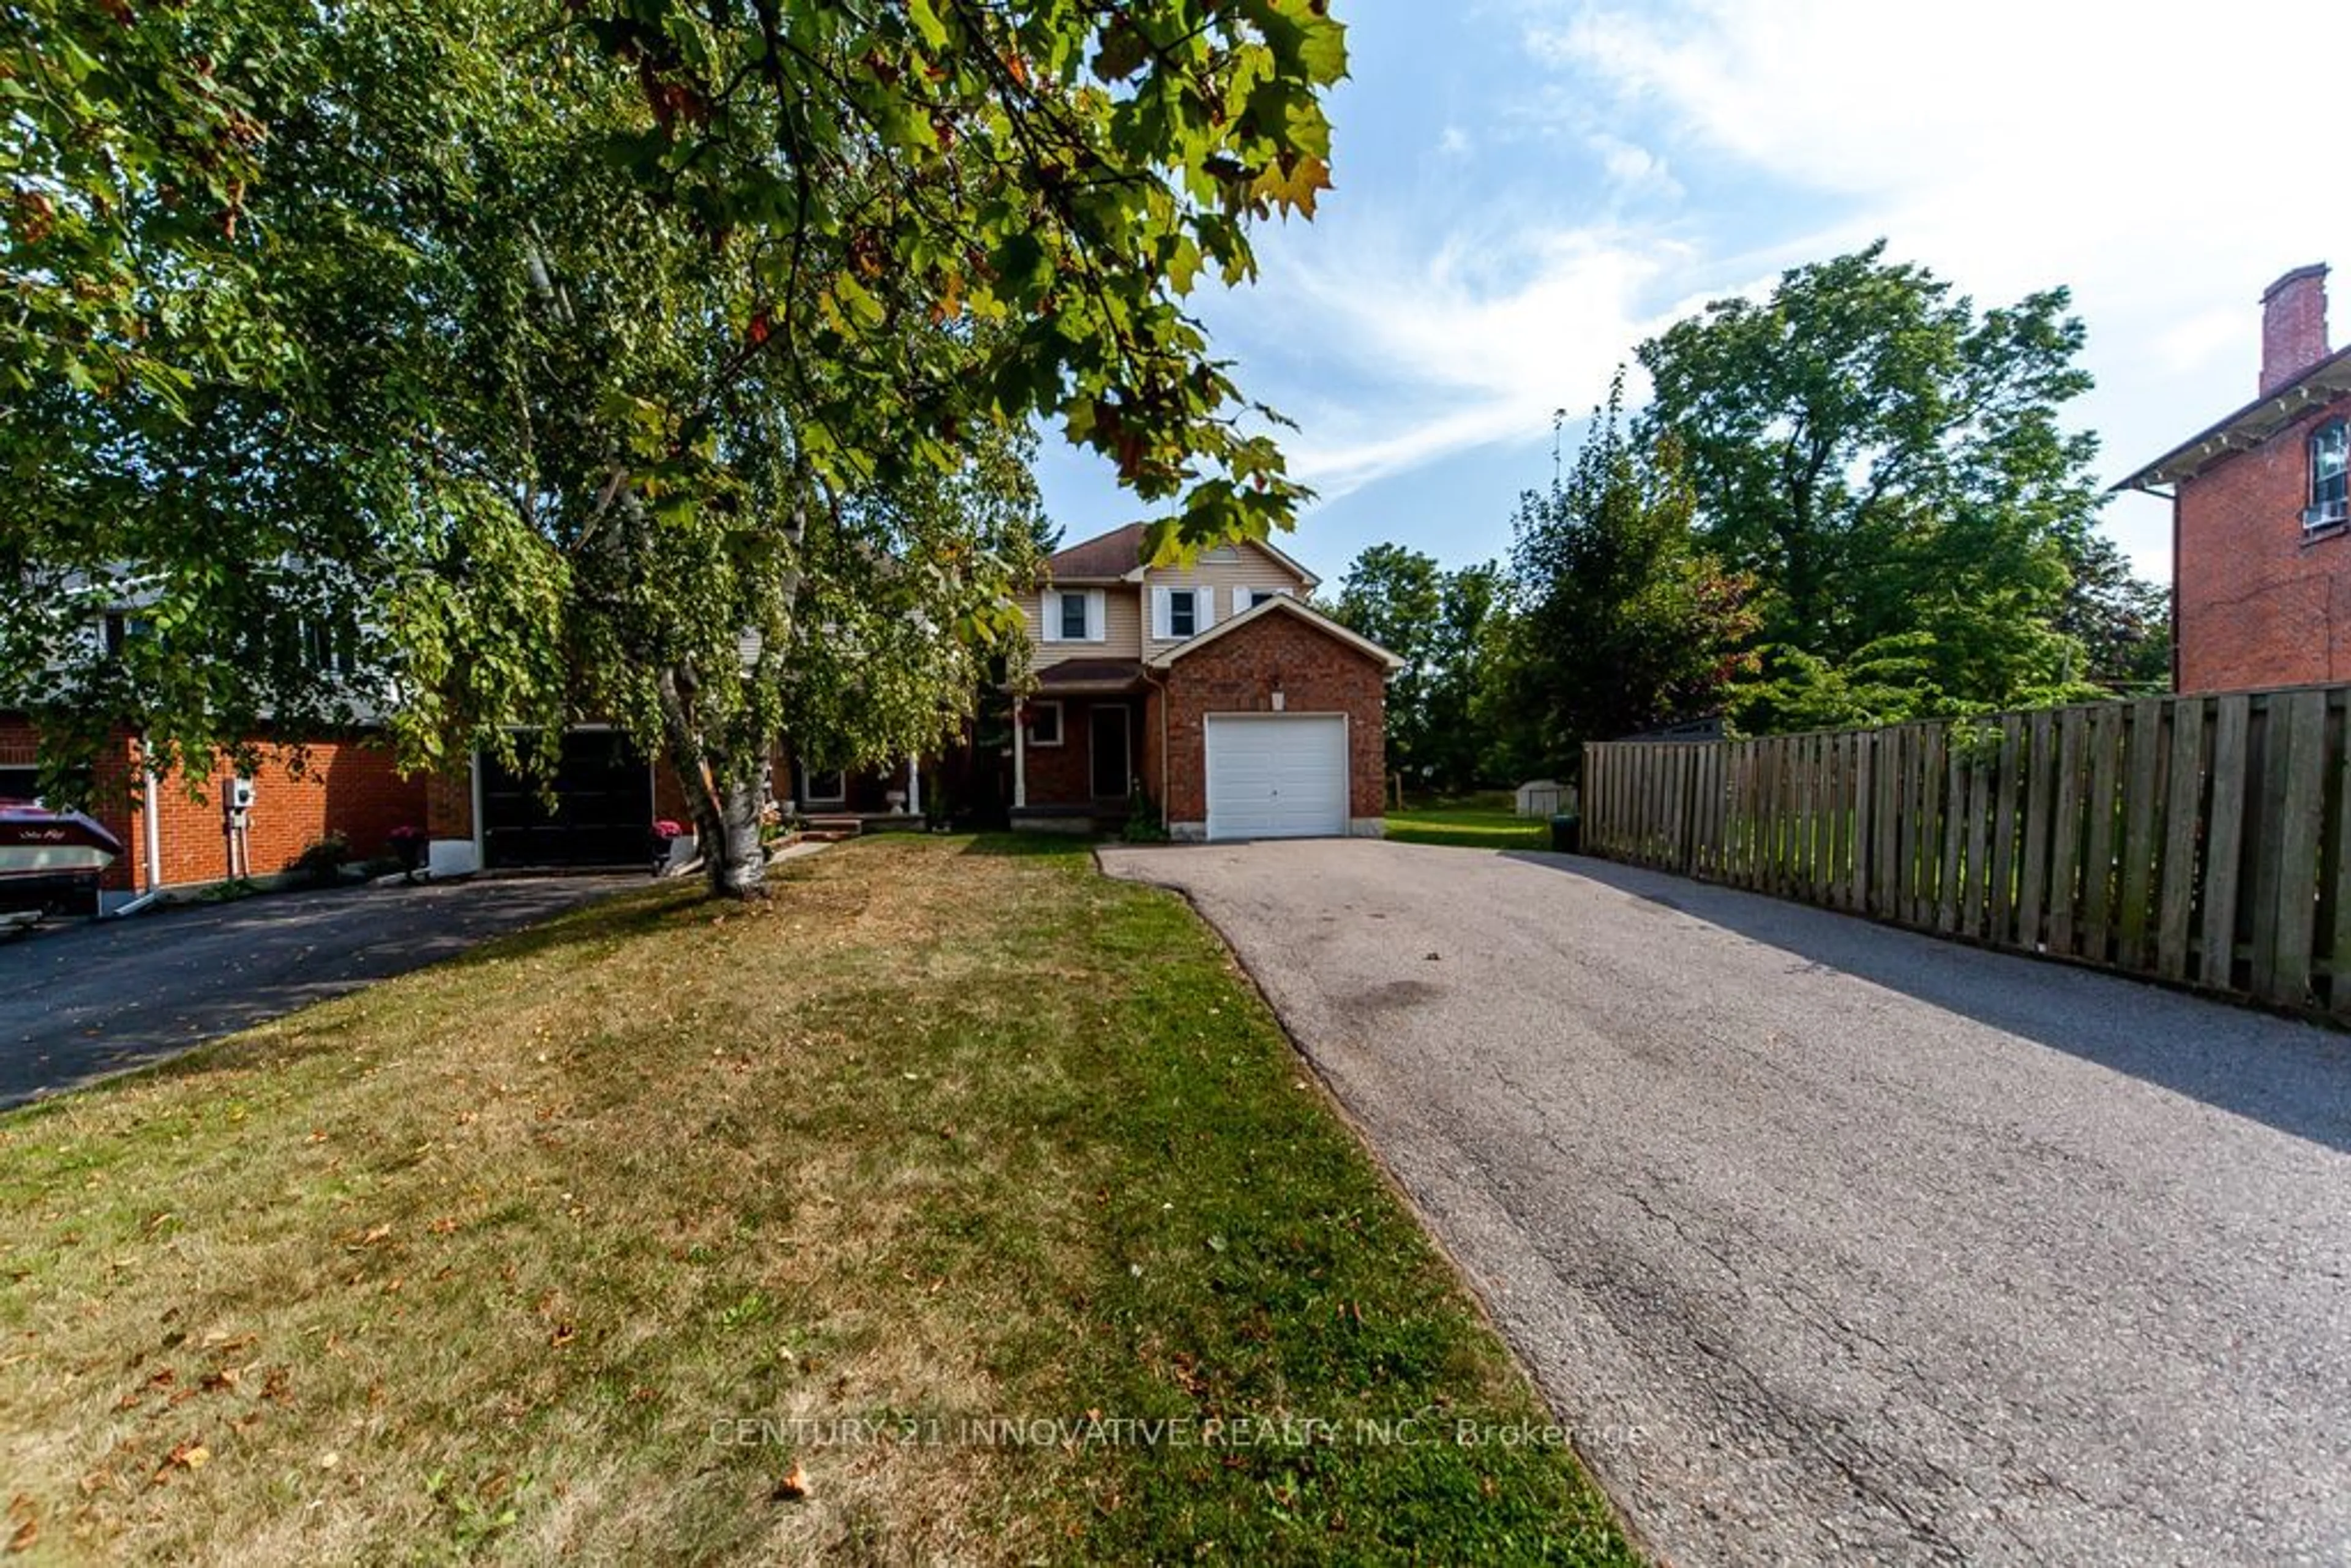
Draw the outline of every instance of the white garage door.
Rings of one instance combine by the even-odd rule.
[[[1210,840],[1345,835],[1349,816],[1346,721],[1341,715],[1210,716],[1206,719],[1207,835]]]

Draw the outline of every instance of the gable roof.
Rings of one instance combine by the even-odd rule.
[[[1136,522],[1065,548],[1050,556],[1047,565],[1055,581],[1122,580],[1138,565],[1145,526]]]
[[[2299,375],[2262,396],[2110,487],[2110,493],[2129,489],[2145,489],[2193,477],[2231,452],[2254,448],[2326,402],[2351,392],[2351,346],[2317,361]]]
[[[1261,600],[1250,609],[1219,623],[1146,662],[1149,667],[1163,670],[1231,632],[1270,615],[1287,614],[1303,621],[1308,626],[1352,647],[1384,664],[1391,672],[1405,667],[1407,661],[1286,593]]]
[[[1149,566],[1143,554],[1147,525],[1136,522],[1067,547],[1049,557],[1047,564],[1053,580],[1057,582],[1139,580]],[[1320,577],[1266,540],[1252,538],[1235,547],[1258,549],[1297,575],[1309,590],[1320,585]]]

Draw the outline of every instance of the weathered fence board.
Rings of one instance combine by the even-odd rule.
[[[2081,880],[2082,831],[2085,805],[2083,773],[2088,747],[2088,718],[2084,709],[2071,708],[2060,712],[2055,806],[2053,826],[2048,951],[2069,957],[2077,951],[2075,912]]]
[[[2304,688],[2090,705],[1968,720],[1732,741],[1607,743],[1587,747],[1586,841],[1593,853],[1801,900],[2001,947],[2054,955],[2351,1019],[2351,687]]]
[[[2284,761],[2283,817],[2279,829],[2277,927],[2268,986],[2262,993],[2271,1000],[2297,1004],[2309,1000],[2320,830],[2324,813],[2324,756],[2326,723],[2325,693],[2304,690],[2286,697],[2283,711],[2292,716]]]
[[[2199,978],[2207,987],[2224,989],[2232,988],[2239,918],[2239,894],[2249,751],[2251,699],[2241,695],[2220,697],[2215,706],[2211,789],[2205,827],[2205,880]]]
[[[2085,922],[2077,952],[2083,956],[2103,965],[2113,956],[2114,878],[2117,777],[2124,708],[2109,704],[2092,711],[2090,791],[2086,804],[2089,823],[2088,846],[2083,867]]]
[[[2190,925],[2195,888],[2196,850],[2203,775],[2202,755],[2205,705],[2192,702],[2174,705],[2168,788],[2161,829],[2161,873],[2157,947],[2157,972],[2167,979],[2179,980],[2187,977]]]
[[[2022,862],[2020,877],[2018,919],[2012,940],[2025,950],[2039,950],[2043,945],[2043,921],[2050,847],[2052,779],[2054,769],[2053,715],[2043,710],[2032,715],[2027,742]]]
[[[2146,968],[2148,906],[2153,882],[2152,866],[2157,847],[2156,808],[2161,787],[2164,704],[2160,699],[2147,699],[2133,705],[2129,716],[2124,828],[2116,848],[2121,859],[2118,966],[2134,971]]]
[[[2006,915],[2012,909],[2015,895],[2013,883],[2015,814],[2019,718],[2009,715],[2001,721],[2001,736],[1992,768],[1984,779],[1991,815],[1991,838],[1989,849],[1989,876],[1985,883],[1984,923],[1978,934],[1985,939],[2004,946],[2010,939]]]

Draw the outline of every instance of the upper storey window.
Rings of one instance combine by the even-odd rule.
[[[2311,528],[2343,524],[2346,519],[2346,500],[2351,498],[2351,423],[2339,417],[2320,427],[2310,438],[2310,505],[2304,514],[2304,526]]]

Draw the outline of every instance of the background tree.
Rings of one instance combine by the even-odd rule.
[[[320,622],[363,628],[408,761],[427,763],[535,729],[547,762],[558,727],[584,712],[616,717],[683,777],[716,889],[746,894],[759,883],[757,816],[764,762],[788,718],[848,764],[916,748],[942,736],[1014,621],[1008,599],[1041,537],[1022,442],[1038,414],[1113,459],[1129,487],[1169,514],[1155,542],[1173,549],[1281,527],[1302,491],[1179,303],[1203,270],[1246,279],[1252,218],[1313,208],[1329,146],[1317,93],[1344,70],[1343,35],[1316,0],[1156,1],[1026,13],[935,0],[864,11],[808,0],[610,0],[606,3],[219,0],[132,9],[36,0],[8,10],[0,81],[62,97],[10,122],[20,168],[63,170],[14,186],[60,204],[52,249],[8,264],[61,283],[5,345],[25,395],[0,430],[12,472],[39,474],[9,535],[16,591],[0,610],[0,685],[60,738],[124,722],[196,765],[264,714],[299,723],[371,705],[256,652],[254,629]],[[204,375],[141,368],[186,313],[183,297],[230,300],[242,353]],[[135,179],[78,170],[89,126],[153,154]],[[131,601],[146,634],[108,650],[69,635],[99,606]],[[233,129],[208,140],[186,131],[215,112]]]
[[[1496,751],[1496,738],[1483,697],[1499,663],[1498,652],[1508,628],[1508,578],[1499,563],[1488,562],[1459,569],[1444,577],[1432,652],[1432,676],[1426,688],[1426,738],[1424,754],[1429,778],[1438,789],[1458,795],[1483,783],[1512,780]]]
[[[2088,663],[2067,606],[2096,517],[2093,435],[2063,428],[2063,409],[2092,384],[2075,362],[2085,334],[2061,287],[1982,312],[1922,267],[1885,261],[1883,246],[1788,272],[1765,301],[1721,300],[1639,348],[1656,393],[1641,426],[1653,439],[1671,433],[1686,449],[1702,533],[1730,566],[1757,579],[1761,643],[1809,655],[1787,670],[1835,669],[1873,653],[1858,685],[1882,691],[1887,679],[1912,680],[1942,706],[1996,706],[2084,694]]]
[[[1545,493],[1528,492],[1518,513],[1511,564],[1519,598],[1502,679],[1516,753],[1531,766],[1565,777],[1576,768],[1583,741],[1613,738],[1716,710],[1757,622],[1748,605],[1750,584],[1700,548],[1692,525],[1698,502],[1676,437],[1627,431],[1621,412],[1621,377],[1565,478]]]
[[[2088,535],[2069,550],[2071,579],[2059,621],[2059,629],[2080,643],[2085,656],[2085,675],[2101,687],[2125,695],[2168,692],[2172,681],[2171,590],[2137,577],[2122,553],[2103,535]]]
[[[1434,557],[1391,542],[1366,547],[1347,568],[1331,612],[1337,621],[1392,651],[1406,664],[1389,678],[1386,714],[1387,769],[1419,787],[1429,766],[1433,730],[1428,691],[1437,674],[1446,577]]]
[[[1332,612],[1340,622],[1405,658],[1407,666],[1390,678],[1387,709],[1387,767],[1414,788],[1442,792],[1464,792],[1483,780],[1492,738],[1476,696],[1486,676],[1505,583],[1500,568],[1489,562],[1447,572],[1432,556],[1391,542],[1366,547],[1348,567]]]

